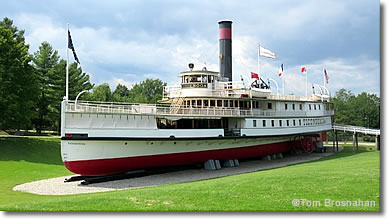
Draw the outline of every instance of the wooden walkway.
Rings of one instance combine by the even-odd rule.
[[[338,152],[338,140],[337,133],[338,131],[349,132],[353,133],[353,152],[359,151],[358,142],[358,135],[359,133],[367,135],[376,136],[375,145],[376,143],[376,150],[380,150],[380,129],[374,129],[356,126],[346,125],[337,124],[333,124],[333,131],[334,135],[333,146],[333,151],[334,151],[336,146]]]

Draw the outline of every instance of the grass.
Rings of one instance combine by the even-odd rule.
[[[368,152],[365,147],[360,147],[360,153],[353,153],[351,146],[346,146],[344,151],[317,161],[268,170],[200,181],[138,189],[99,193],[61,196],[53,196],[35,195],[11,190],[15,185],[41,179],[72,174],[62,165],[60,157],[60,140],[56,138],[0,138],[0,210],[13,211],[380,211],[380,152],[376,151]],[[340,206],[324,207],[325,199],[330,199],[334,201],[375,201],[376,207],[348,207]],[[302,206],[294,207],[291,203],[293,199],[303,199],[321,202],[321,206]]]

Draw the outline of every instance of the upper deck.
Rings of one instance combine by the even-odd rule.
[[[100,102],[65,101],[64,106],[64,113],[99,114],[140,115],[148,116],[171,117],[176,117],[177,119],[185,117],[197,117],[210,118],[233,117],[242,118],[251,117],[288,117],[323,116],[330,116],[334,115],[334,112],[332,104],[326,103],[310,103],[304,104],[300,103],[284,103],[285,108],[281,105],[275,103],[272,107],[272,102],[267,102],[267,104],[258,104],[258,106],[265,106],[262,108],[245,108],[236,106],[236,107],[202,107],[190,105],[190,107],[178,105],[145,104],[136,104]],[[290,107],[285,106],[288,104]]]
[[[181,72],[179,76],[181,78],[179,83],[164,87],[162,103],[173,104],[177,104],[173,99],[186,98],[224,98],[232,99],[247,98],[255,98],[272,100],[293,101],[315,101],[328,102],[329,96],[328,94],[305,96],[286,95],[278,94],[272,94],[271,86],[260,79],[252,80],[243,77],[241,81],[229,81],[221,77],[218,72],[209,71],[205,68],[201,70],[194,70]]]

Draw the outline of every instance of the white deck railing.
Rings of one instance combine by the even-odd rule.
[[[68,101],[66,105],[66,112],[77,113],[85,113],[108,114],[126,114],[149,115],[179,116],[199,116],[207,117],[205,116],[230,117],[275,117],[307,116],[305,111],[291,111],[287,112],[283,111],[278,112],[276,111],[263,110],[257,109],[247,110],[235,108],[214,107],[202,108],[185,108],[180,106],[172,105],[144,104],[109,103],[85,102],[80,102]],[[325,115],[329,115],[327,112]]]

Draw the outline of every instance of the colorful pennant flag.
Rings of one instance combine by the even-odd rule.
[[[279,69],[279,74],[278,72],[279,77],[281,77],[283,73],[283,65],[282,63]]]
[[[303,73],[308,71],[307,70],[306,66],[303,66],[301,69],[302,74]]]
[[[251,78],[259,78],[259,75],[257,73],[251,72]]]

